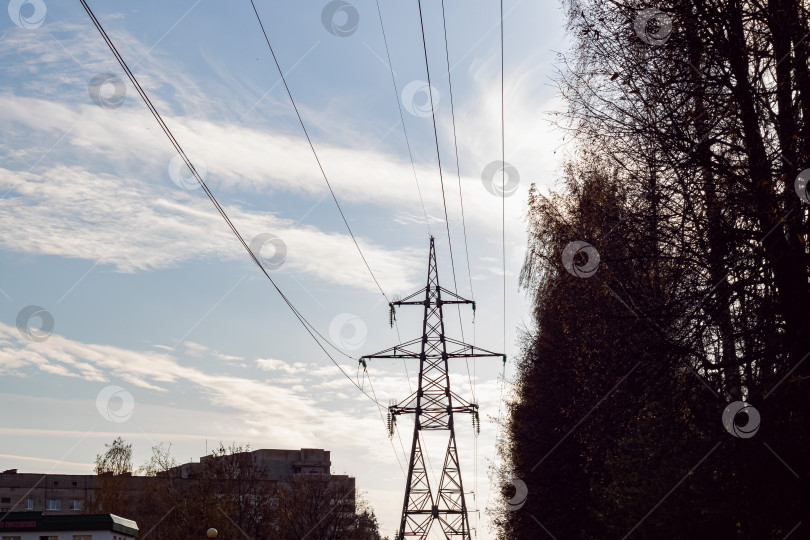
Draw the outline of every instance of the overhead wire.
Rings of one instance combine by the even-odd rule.
[[[464,242],[469,284],[471,296],[471,300],[475,301],[471,272],[464,206],[462,186],[460,175],[460,166],[454,105],[454,101],[447,31],[446,13],[444,0],[441,0],[443,31],[450,103],[453,132],[453,138],[458,184]],[[473,473],[474,483],[473,500],[477,510],[478,476],[477,470],[478,462],[478,451],[477,438],[474,433],[473,438],[474,453],[473,458],[474,469]],[[476,402],[476,386],[473,382],[473,377],[470,371],[469,358],[465,358],[465,362],[473,401]],[[458,306],[459,323],[461,328],[463,341],[463,325],[461,319],[460,306]],[[475,345],[475,326],[473,320],[473,345]],[[476,532],[478,523],[478,515],[476,511]]]
[[[269,39],[268,35],[254,1],[250,0],[255,14],[284,86],[319,168],[346,227],[365,265],[383,297],[390,303],[391,301],[382,288],[372,270],[356,239],[328,178],[297,106]],[[425,217],[427,227],[430,234],[429,223],[422,199],[421,191],[412,158],[410,144],[407,137],[407,132],[405,132],[406,141],[413,169],[414,177]],[[373,395],[373,399],[377,405],[380,416],[385,427],[385,420],[382,414],[382,406],[376,398],[369,371],[365,367],[364,371],[369,382]],[[399,342],[402,342],[397,322],[394,321]],[[399,456],[391,441],[392,448],[401,467]],[[404,120],[400,106],[400,115],[404,131],[405,129]],[[410,387],[410,378],[405,364],[406,375]],[[396,92],[396,85],[393,75],[393,69],[391,68],[394,85]],[[384,37],[386,44],[386,51],[388,55],[387,38]],[[346,357],[353,358],[341,351]],[[400,445],[404,447],[400,436]],[[390,54],[389,56],[389,68],[390,66]],[[382,26],[381,14],[380,21]],[[338,349],[332,345],[333,348]]]
[[[475,296],[472,286],[472,274],[470,271],[470,249],[467,243],[467,226],[464,216],[464,197],[461,191],[461,169],[458,158],[458,139],[456,136],[456,115],[453,97],[453,82],[450,73],[450,49],[447,43],[447,20],[444,10],[444,0],[442,0],[442,26],[444,30],[444,54],[447,61],[447,83],[450,90],[450,113],[453,120],[453,144],[456,154],[456,173],[458,176],[458,194],[461,205],[461,224],[464,231],[464,249],[467,256],[467,276],[470,281],[470,299],[475,303]],[[467,379],[470,384],[470,391],[472,395],[473,402],[475,402],[475,388],[470,371],[470,359],[465,357],[464,361],[467,367]],[[458,323],[461,330],[461,338],[464,342],[464,326],[461,321],[461,305],[457,306],[458,316]],[[453,282],[455,286],[455,271],[453,277]],[[458,294],[458,289],[455,290],[456,294]]]
[[[273,287],[319,347],[348,380],[369,399],[380,405],[375,399],[359,386],[327,350],[321,342],[318,337],[329,343],[314,327],[292,303],[275,282],[244,239],[223,208],[198,172],[193,164],[137,79],[88,4],[86,0],[79,0],[96,28],[152,115],[205,193],[234,235],[260,270],[270,282]]]
[[[427,228],[430,236],[432,234],[428,217],[426,211],[416,171],[410,143],[405,123],[399,96],[399,92],[392,64],[389,47],[380,7],[379,0],[376,0],[378,15],[387,57],[388,65],[390,73],[396,102],[398,107],[399,114],[403,132],[415,181]]]
[[[286,91],[294,109],[297,117],[324,179],[345,225],[365,265],[378,288],[387,301],[390,301],[380,285],[359,245],[333,189],[307,130],[299,110],[296,104],[274,51],[258,11],[255,5],[254,0],[250,0],[253,9],[275,64],[277,68]]]
[[[435,106],[433,98],[433,88],[431,81],[427,49],[423,15],[422,11],[421,0],[418,0],[418,6],[423,47],[428,87],[428,92],[431,108],[431,113],[437,159],[441,187],[443,204],[450,256],[454,287],[457,294],[457,288],[456,277],[452,244],[446,198],[441,161],[438,135],[435,111]]]
[[[504,47],[503,24],[503,0],[500,0],[500,32],[501,74],[500,104],[501,112],[501,142],[502,164],[501,170],[502,174],[502,187],[501,191],[502,205],[502,267],[503,289],[503,342],[504,352],[506,349],[506,307],[507,303],[506,294],[506,259],[505,236],[505,126],[504,103]],[[502,400],[503,387],[501,390],[501,402]],[[499,421],[500,419],[500,402],[499,404]],[[505,362],[504,364],[504,376],[505,374]]]
[[[306,127],[271,44],[260,15],[253,0],[250,0],[252,7],[287,93],[321,172],[347,229],[352,238],[357,249],[362,258],[364,263],[383,297],[390,303],[390,300],[382,288],[373,272],[354,235],[331,185]],[[425,217],[427,227],[430,234],[429,223],[422,199],[421,191],[413,162],[409,140],[405,131],[406,141],[413,169],[414,177]],[[399,332],[398,323],[395,322],[397,335],[400,342],[402,341]],[[404,131],[405,129],[404,120],[400,105],[400,115]],[[370,375],[366,368],[365,372],[373,391]],[[407,379],[410,387],[410,378],[406,367],[404,365]],[[374,400],[380,408],[381,406],[374,394]],[[388,54],[387,38],[384,37],[386,44],[386,51]],[[352,358],[333,346],[331,346],[346,356]],[[392,69],[392,80],[396,88]],[[390,54],[389,56],[389,68],[390,66]],[[381,14],[380,21],[382,26]],[[399,454],[397,458],[399,463]]]
[[[467,259],[467,267],[471,293],[471,300],[474,300],[469,260],[469,253],[467,241],[466,229],[460,173],[460,169],[454,109],[454,101],[453,97],[451,71],[449,59],[449,51],[444,1],[441,1],[443,29],[447,68],[453,130],[453,138],[457,171],[460,201],[465,244],[465,251]],[[469,365],[469,359],[465,357],[465,361],[472,398],[475,402],[475,389],[473,383]],[[461,317],[461,305],[456,305],[457,309],[462,337],[462,341],[465,341],[463,325]],[[455,284],[455,271],[454,273],[454,286]],[[457,287],[454,292],[458,293]]]
[[[506,270],[505,227],[505,125],[504,102],[504,41],[503,18],[503,0],[500,0],[500,77],[501,81],[500,96],[501,120],[502,188],[501,192],[502,202],[502,251],[503,293],[503,340],[504,352],[506,349]],[[499,395],[498,414],[496,425],[495,452],[497,454],[501,428],[501,414],[503,402],[503,393],[506,382],[505,374],[506,372],[506,362],[504,358]],[[491,493],[491,483],[490,485],[490,492],[487,497],[487,508],[489,503],[489,497]]]
[[[383,415],[382,410],[383,408],[380,404],[378,400],[369,374],[367,368],[364,368],[364,373],[366,376],[370,386],[374,399],[378,406],[378,410],[381,419],[385,428],[387,429],[386,420]],[[394,446],[392,437],[388,437],[390,443],[393,451],[394,451],[397,461],[404,476],[408,475],[407,474],[400,460],[399,454]],[[400,436],[400,443],[402,447],[402,441]],[[403,448],[403,456],[404,454],[404,446]]]
[[[473,301],[474,297],[473,285],[471,277],[471,267],[469,259],[469,254],[463,198],[462,185],[461,181],[456,126],[454,107],[454,99],[453,95],[451,71],[449,59],[449,51],[444,0],[441,1],[443,23],[444,37],[447,67],[449,94],[450,94],[451,114],[453,130],[453,136],[458,182],[464,240],[468,274],[471,294]]]
[[[260,15],[253,0],[250,0],[252,7],[284,86],[309,145],[318,165],[323,178],[330,192],[343,221],[369,273],[383,297],[390,303],[390,300],[380,285],[356,239],[324,169],[301,115],[272,46]],[[412,165],[420,200],[422,200],[421,192],[411,156]],[[396,330],[399,342],[402,342],[398,326],[395,320]],[[334,349],[348,357],[357,360],[341,351],[329,343]],[[430,234],[430,228],[426,212],[425,213],[426,224]],[[406,132],[406,141],[408,145],[409,155],[412,154]],[[410,384],[410,379],[405,365],[406,375]],[[404,120],[402,120],[403,130],[405,129]],[[387,39],[386,37],[386,50],[388,53]],[[400,106],[400,117],[403,118]],[[390,55],[389,57],[389,68],[390,66]],[[422,206],[424,212],[424,202]]]
[[[506,291],[506,258],[505,235],[505,176],[506,172],[505,165],[505,124],[504,101],[504,42],[503,19],[503,0],[500,0],[500,25],[501,81],[501,125],[502,181],[501,197],[502,199],[502,267],[503,289],[503,341],[504,353],[506,350],[506,308],[507,304]],[[499,420],[500,422],[501,406],[503,399],[503,387],[502,385],[499,403]],[[505,374],[506,364],[505,361],[503,369],[504,373],[503,385],[505,386]]]

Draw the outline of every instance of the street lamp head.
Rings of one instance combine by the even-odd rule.
[[[218,531],[214,528],[209,528],[207,531],[207,537],[210,538],[216,538],[218,535]]]

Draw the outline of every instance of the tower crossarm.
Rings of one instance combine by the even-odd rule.
[[[394,359],[407,358],[419,359],[421,355],[422,338],[417,338],[409,341],[370,355],[365,355],[360,358],[361,362],[368,359],[379,359],[390,358]],[[416,346],[416,350],[412,349]]]
[[[390,359],[420,359],[421,355],[421,351],[412,350],[415,347],[421,347],[424,338],[417,338],[376,353],[362,356],[360,360],[392,358]],[[496,357],[500,357],[505,359],[505,355],[497,353],[450,338],[444,336],[444,342],[448,345],[455,345],[457,349],[446,353],[448,359],[453,358]]]
[[[477,405],[466,403],[468,404],[454,405],[450,407],[437,407],[433,408],[429,407],[416,407],[409,404],[405,405],[395,405],[389,406],[389,412],[394,415],[409,414],[433,414],[454,413],[475,413],[478,409]]]
[[[440,286],[438,288],[442,294],[442,298],[441,302],[444,304],[471,304],[475,303],[473,300],[469,300],[464,298],[453,292]],[[445,294],[453,299],[449,300],[445,298]]]
[[[466,299],[451,291],[441,286],[433,286],[431,290],[441,292],[441,300],[437,302],[429,300],[426,301],[431,305],[454,304],[474,304],[474,301]],[[426,286],[408,296],[399,300],[388,303],[391,306],[416,305],[424,306],[426,302],[425,298],[430,291]]]
[[[445,342],[448,346],[453,345],[457,346],[459,348],[457,349],[446,353],[448,358],[462,358],[485,357],[499,357],[505,359],[505,355],[501,353],[497,353],[478,347],[451,338],[445,337]]]

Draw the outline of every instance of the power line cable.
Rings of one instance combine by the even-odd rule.
[[[390,303],[389,299],[376,278],[356,239],[328,178],[303,120],[273,49],[259,13],[253,0],[251,0],[251,4],[284,86],[319,168],[348,231],[366,267],[383,297]],[[415,167],[411,156],[414,175],[421,202],[422,199],[421,192],[416,175]],[[348,358],[357,359],[345,354],[329,342],[333,348]],[[395,322],[398,338],[401,344],[398,323]],[[429,233],[430,228],[425,211],[425,218]],[[409,156],[411,152],[406,132],[406,140],[408,144]],[[401,124],[405,130],[404,119]],[[386,40],[386,50],[388,53],[387,38]],[[401,106],[400,115],[402,120]],[[389,57],[389,68],[390,66],[390,55]],[[422,203],[423,208],[424,212],[424,203]]]
[[[428,92],[431,108],[431,113],[434,135],[442,195],[445,219],[451,261],[451,265],[454,284],[454,288],[457,292],[456,278],[453,253],[449,222],[441,162],[436,119],[434,102],[433,97],[433,88],[431,84],[430,72],[426,42],[423,16],[422,11],[421,0],[418,0],[418,4],[420,23],[428,86]]]
[[[463,202],[462,185],[460,175],[460,170],[456,129],[456,124],[454,110],[454,102],[450,69],[448,40],[447,37],[447,30],[445,13],[444,0],[441,1],[442,11],[446,59],[448,70],[448,80],[450,99],[453,130],[453,135],[458,181],[462,220],[462,224],[464,236],[468,275],[472,301],[475,298],[471,276],[471,267],[469,259],[469,251],[467,238],[465,214]]]
[[[380,415],[380,418],[383,423],[384,427],[387,431],[387,426],[385,418],[382,412],[382,407],[377,399],[376,393],[373,386],[370,375],[367,369],[368,368],[364,368],[364,372],[367,379],[371,388],[372,394],[378,406],[378,411]],[[399,453],[397,452],[391,437],[388,437],[391,446],[401,470],[404,476],[407,474],[401,462],[399,457]],[[400,443],[402,442],[400,437]]]
[[[271,44],[266,30],[253,0],[251,0],[251,4],[286,91],[320,170],[347,229],[365,265],[383,297],[390,303],[390,299],[386,295],[373,272],[354,235],[326,174],[310,136],[303,121],[302,117],[293,97],[290,89]],[[363,368],[367,376],[373,395],[373,399],[377,405],[384,426],[385,422],[382,415],[382,406],[377,399],[367,368]],[[415,167],[411,156],[412,166],[420,198],[422,200],[421,192],[416,175]],[[402,465],[392,440],[391,445],[401,469]],[[398,339],[402,343],[397,322],[395,322]],[[425,211],[425,218],[429,233],[430,229]],[[346,356],[352,358],[338,349],[333,345],[331,346]],[[408,144],[409,156],[411,152],[406,133],[406,140]],[[386,50],[388,53],[387,41],[386,39]],[[402,112],[400,108],[400,116],[402,120]],[[404,120],[402,121],[404,131]],[[424,203],[422,203],[423,208],[424,212]],[[405,366],[406,371],[407,375],[407,366]]]
[[[503,0],[500,0],[500,53],[501,63],[500,67],[501,83],[501,97],[501,140],[502,162],[502,255],[503,266],[502,268],[503,274],[503,332],[504,352],[506,349],[506,271],[505,248],[505,131],[504,98],[504,42],[503,19]],[[501,413],[503,401],[503,391],[506,384],[506,363],[504,359],[499,396],[498,415],[496,428],[495,449],[495,453],[497,456],[499,438],[501,429]],[[487,508],[489,503],[489,497],[491,493],[491,484],[487,499]]]
[[[501,97],[501,124],[502,178],[502,188],[501,192],[502,204],[502,267],[503,289],[503,341],[504,351],[506,351],[506,307],[507,303],[506,294],[506,259],[505,236],[505,126],[504,103],[504,44],[503,21],[503,0],[500,0],[500,41],[501,63]]]
[[[462,221],[464,236],[468,275],[471,293],[471,300],[475,301],[472,285],[466,229],[461,181],[455,118],[454,109],[454,102],[450,69],[449,52],[445,11],[444,0],[441,0],[442,11],[443,31],[445,47],[448,80],[450,99],[453,130],[453,137],[457,170],[458,181]],[[473,384],[469,363],[469,359],[465,357],[465,361],[472,398],[475,402],[475,388]],[[464,334],[463,325],[461,317],[461,306],[458,304],[457,309],[462,336],[462,340],[464,340]],[[455,283],[455,274],[454,276],[454,285]],[[458,294],[458,290],[454,291]]]
[[[469,284],[471,296],[471,300],[475,301],[471,272],[464,206],[463,199],[462,185],[460,175],[460,166],[454,106],[454,101],[448,42],[445,4],[443,0],[441,2],[442,13],[443,31],[447,69],[448,84],[450,99],[453,136],[459,193],[463,232]],[[477,437],[473,433],[473,444],[474,448],[473,459],[473,471],[474,493],[473,500],[477,511],[478,479],[478,452]],[[465,357],[465,362],[473,401],[476,402],[476,388],[470,370],[469,359]],[[463,333],[463,326],[461,321],[460,306],[458,306],[459,322]],[[478,525],[478,515],[476,511],[476,537]],[[473,335],[475,335],[475,329],[473,325]]]
[[[320,348],[350,382],[368,398],[379,405],[379,403],[354,381],[329,353],[316,335],[328,343],[326,339],[317,331],[295,307],[289,299],[281,290],[250,248],[240,233],[198,172],[161,116],[119,52],[90,7],[85,0],[80,0],[80,2],[103,39],[111,51],[151,113],[174,148],[183,160],[185,164],[203,189],[207,196],[233,233],[255,263]]]
[[[378,288],[387,301],[390,301],[380,285],[359,245],[347,220],[341,206],[329,181],[322,164],[318,156],[313,143],[302,119],[301,115],[292,95],[287,82],[271,44],[269,38],[257,9],[253,0],[250,1],[257,19],[283,83],[302,128],[324,179],[348,231],[364,263]]]
[[[395,98],[397,104],[404,136],[411,164],[416,185],[424,215],[427,228],[430,236],[432,234],[422,195],[421,190],[417,176],[410,143],[405,124],[403,112],[395,77],[392,63],[386,34],[380,7],[379,0],[376,0],[378,15],[384,42],[389,69],[391,76]]]

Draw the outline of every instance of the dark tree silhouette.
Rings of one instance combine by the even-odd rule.
[[[810,86],[808,3],[795,0],[711,0],[695,3],[664,3],[654,7],[634,1],[565,1],[574,48],[562,59],[558,82],[570,108],[559,124],[574,136],[573,156],[557,194],[548,200],[532,189],[528,213],[530,240],[521,282],[535,304],[532,326],[526,331],[502,454],[505,458],[504,479],[520,478],[530,492],[518,511],[504,504],[494,512],[502,538],[533,538],[551,533],[558,538],[690,538],[782,539],[810,516],[808,413],[810,381],[810,287],[806,182],[795,178],[810,165]],[[724,409],[740,399],[754,406],[762,421],[753,437],[739,431],[757,414],[741,412],[724,426]],[[566,245],[586,241],[594,250],[580,249],[565,268]],[[587,278],[571,274],[586,273],[592,253],[599,253],[599,269]],[[510,498],[514,488],[504,481],[504,498]]]

